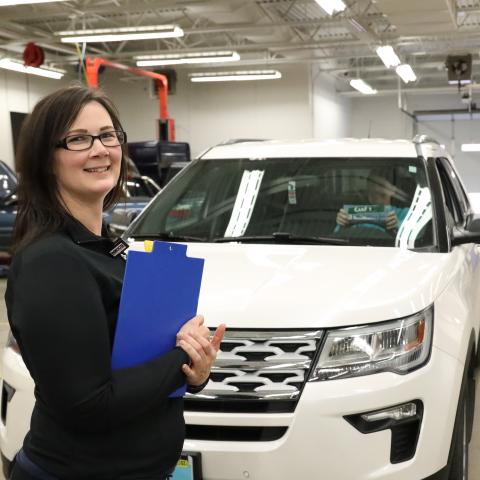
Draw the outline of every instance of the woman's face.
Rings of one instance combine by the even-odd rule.
[[[55,150],[53,168],[57,183],[59,194],[62,200],[68,204],[72,201],[78,204],[87,203],[103,202],[106,195],[114,188],[118,181],[120,173],[122,154],[121,146],[107,147],[102,144],[99,139],[95,139],[90,149],[79,151],[71,151],[60,147]],[[64,136],[83,134],[98,135],[103,132],[114,130],[113,123],[108,112],[100,103],[93,101],[84,106]]]

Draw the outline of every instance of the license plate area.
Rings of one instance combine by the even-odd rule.
[[[201,462],[201,454],[197,452],[182,452],[182,453],[172,474],[168,478],[171,480],[203,480]]]

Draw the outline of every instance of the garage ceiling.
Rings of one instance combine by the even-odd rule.
[[[319,69],[336,76],[340,90],[350,91],[347,79],[361,77],[380,92],[398,88],[399,80],[393,69],[387,69],[375,53],[376,47],[382,44],[392,45],[402,61],[412,65],[418,80],[401,87],[405,89],[437,89],[448,87],[445,63],[447,54],[472,54],[474,82],[479,63],[480,29],[480,0],[345,0],[347,8],[330,16],[313,0],[166,0],[74,0],[61,2],[0,7],[0,56],[21,58],[26,43],[32,41],[44,48],[47,64],[64,68],[75,68],[82,52],[135,66],[134,56],[164,53],[184,53],[235,50],[242,58],[236,63],[174,66],[192,72],[240,69],[273,68],[280,70],[284,64],[315,63]],[[179,38],[102,43],[62,44],[55,31],[108,28],[160,24],[176,24],[184,30],[184,36]]]

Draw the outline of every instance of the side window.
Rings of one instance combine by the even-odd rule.
[[[439,158],[436,163],[440,178],[445,201],[446,212],[447,218],[447,222],[450,226],[463,224],[464,220],[464,215],[451,178],[451,172],[448,171],[445,165]]]
[[[5,198],[15,192],[16,188],[16,181],[15,174],[11,170],[5,163],[0,161],[0,198]]]

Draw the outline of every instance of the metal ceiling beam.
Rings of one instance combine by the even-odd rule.
[[[450,16],[451,19],[455,29],[458,29],[457,16],[457,7],[456,0],[445,0]]]
[[[420,94],[424,95],[429,94],[447,94],[451,95],[458,94],[458,91],[456,87],[442,86],[438,86],[434,87],[418,87],[402,88],[401,91],[402,94]],[[361,98],[365,98],[365,95],[359,92],[351,90],[353,91],[337,91],[338,94],[345,97]],[[381,90],[383,89],[378,90],[376,96],[383,96],[398,95],[398,88],[391,88]],[[476,90],[480,90],[480,84],[472,84],[472,89]]]
[[[82,6],[78,5],[71,7],[67,4],[63,5],[61,9],[56,8],[52,3],[51,13],[45,15],[46,18],[56,16],[65,18],[65,9],[69,7],[84,14],[94,13],[101,14],[117,14],[117,12],[126,13],[141,13],[146,10],[171,12],[176,11],[180,12],[191,7],[197,8],[203,6],[214,5],[218,5],[218,0],[191,0],[185,1],[181,0],[169,1],[164,1],[153,3],[142,0],[131,0],[124,2],[119,2],[121,6],[115,6],[112,12],[112,4],[105,3],[101,5],[94,3]],[[14,7],[2,7],[2,17],[6,20],[37,20],[43,17],[41,12],[28,12],[25,8],[20,12]],[[250,3],[254,4],[265,3],[258,0],[241,0],[243,4]],[[305,3],[309,4],[313,0],[297,0],[297,3]],[[289,4],[289,1],[284,2]]]

